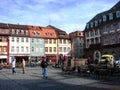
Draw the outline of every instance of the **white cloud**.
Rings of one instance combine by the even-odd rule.
[[[1,9],[0,16],[0,22],[5,22],[17,24],[17,23],[35,25],[46,26],[49,24],[50,24],[56,27],[66,31],[67,33],[73,31],[71,32],[78,30],[84,30],[85,26],[86,23],[90,20],[97,14],[109,9],[119,1],[120,0],[115,0],[107,2],[109,1],[107,0],[83,0],[85,1],[79,0],[2,0],[4,1],[0,2],[0,11]]]

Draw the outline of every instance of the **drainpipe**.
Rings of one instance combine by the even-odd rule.
[[[9,37],[7,37],[7,63],[9,63],[9,56],[10,58],[9,53],[10,53],[9,50],[10,49],[9,46]]]

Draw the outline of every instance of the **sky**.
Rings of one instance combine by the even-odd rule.
[[[65,31],[68,33],[70,33],[78,30],[83,31],[85,28],[87,22],[88,22],[97,14],[105,11],[108,10],[114,6],[119,0],[0,0],[0,23],[6,23],[17,24],[26,25],[41,26],[45,27],[48,25],[50,25],[55,26],[55,27]]]

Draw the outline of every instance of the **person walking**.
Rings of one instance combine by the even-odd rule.
[[[25,61],[26,60],[22,59],[22,62],[23,74],[27,73],[25,71]]]
[[[16,73],[15,69],[16,65],[16,60],[13,56],[12,61],[12,74]]]
[[[47,78],[48,76],[47,68],[48,64],[45,57],[42,57],[41,67],[42,69],[42,74],[44,78]]]

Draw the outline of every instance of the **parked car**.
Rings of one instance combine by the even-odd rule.
[[[115,65],[120,64],[120,58],[116,58],[115,57],[114,62]]]

